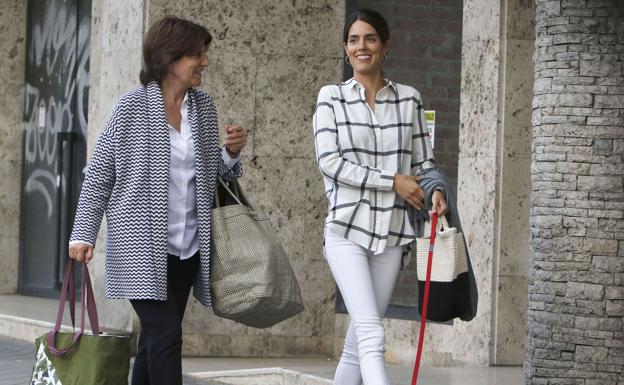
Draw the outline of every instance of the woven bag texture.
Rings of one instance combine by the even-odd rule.
[[[449,227],[447,220],[442,215],[438,222],[438,226],[434,247],[431,275],[431,281],[436,282],[451,282],[456,279],[459,274],[464,273],[468,271],[467,258],[465,250],[463,234],[457,232],[457,229]],[[429,235],[430,231],[425,231],[425,237],[416,239],[416,249],[417,275],[419,281],[426,281],[426,276],[429,246]],[[431,229],[431,222],[427,222],[424,229]]]
[[[257,212],[247,205],[237,203],[214,208],[212,214],[213,222],[212,226],[214,247],[212,257],[211,288],[214,300],[213,309],[216,315],[258,328],[268,327],[293,316],[304,309],[299,286],[287,256],[271,227],[268,215]],[[240,191],[240,186],[236,186],[235,191]]]

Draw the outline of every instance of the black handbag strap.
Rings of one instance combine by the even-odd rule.
[[[244,194],[237,180],[226,182],[222,177],[218,176],[217,180],[219,184],[215,190],[215,207],[221,207],[221,202],[219,194],[219,186],[225,190],[229,196],[233,198],[237,204],[249,207],[253,212],[254,209]]]

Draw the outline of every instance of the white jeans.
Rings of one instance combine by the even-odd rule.
[[[351,320],[346,337],[343,352],[335,374],[334,385],[361,385],[363,380],[364,385],[390,385],[384,362],[385,341],[383,325],[381,319],[389,304],[400,268],[403,247],[387,247],[383,253],[376,255],[327,228],[325,238],[325,256],[342,295]]]

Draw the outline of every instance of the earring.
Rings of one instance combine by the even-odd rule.
[[[349,57],[347,54],[344,58],[345,63],[350,66],[351,66],[350,59],[349,61]]]
[[[384,55],[384,56],[383,60],[385,61],[387,60],[389,56],[389,52],[386,52]]]

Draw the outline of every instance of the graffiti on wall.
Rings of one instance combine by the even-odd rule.
[[[24,190],[26,194],[36,194],[44,200],[48,219],[53,216],[56,193],[66,182],[57,176],[57,165],[59,154],[59,144],[56,139],[59,132],[79,132],[86,138],[87,125],[88,67],[90,53],[89,46],[89,20],[78,20],[76,7],[70,7],[63,5],[61,0],[55,0],[46,2],[45,11],[41,16],[32,19],[30,44],[27,54],[28,69],[29,73],[25,87],[24,126],[24,158],[25,180]]]

